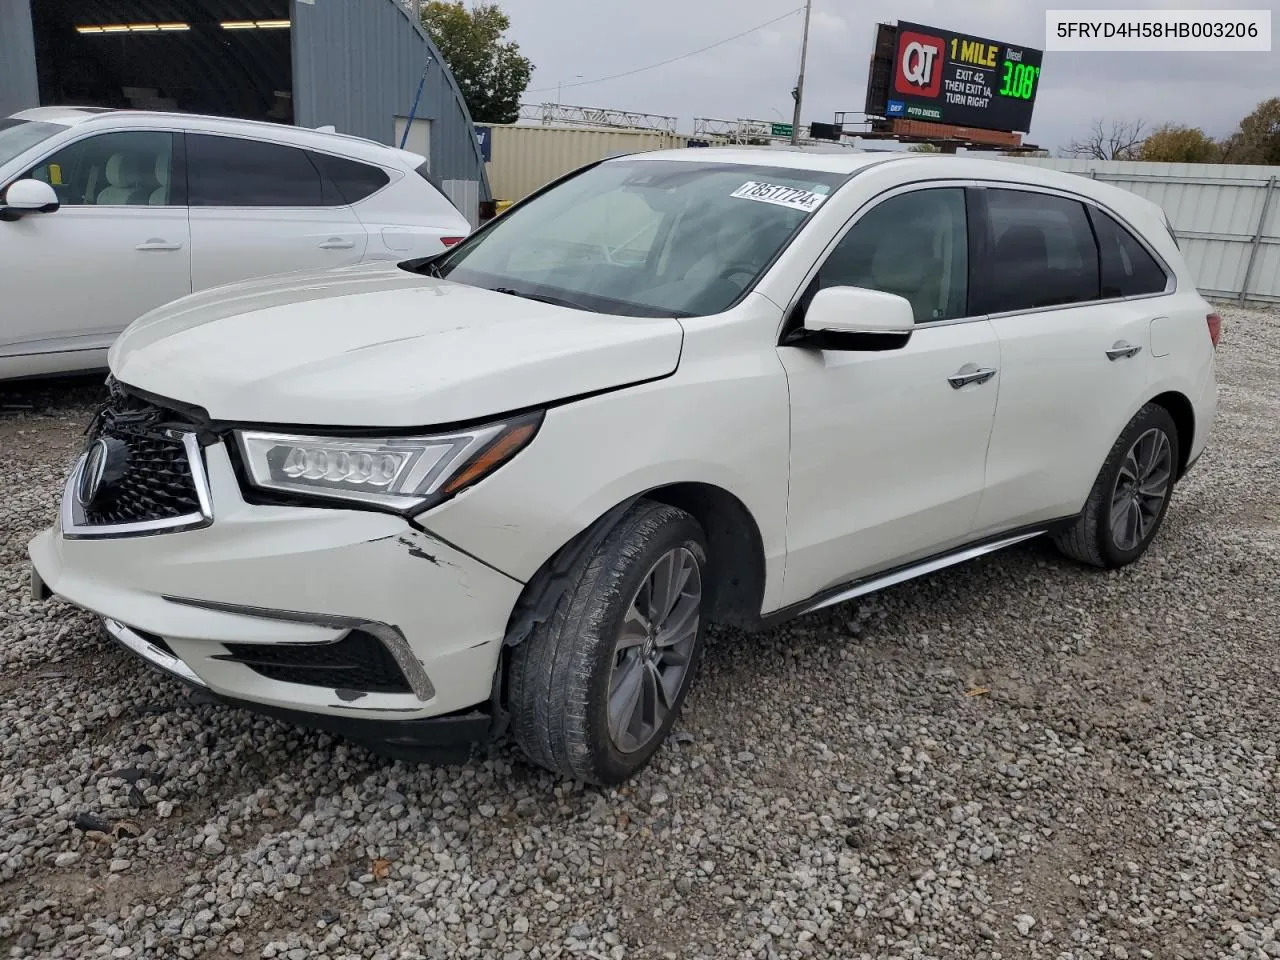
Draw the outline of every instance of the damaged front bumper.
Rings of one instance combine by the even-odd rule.
[[[57,524],[31,541],[32,591],[39,596],[56,595],[101,617],[111,638],[154,667],[226,701],[375,744],[430,748],[442,740],[482,739],[488,725],[487,710],[507,623],[523,584],[391,515],[359,510],[249,504],[243,500],[225,449],[215,445],[204,450],[214,522],[199,529],[132,537],[68,538]]]

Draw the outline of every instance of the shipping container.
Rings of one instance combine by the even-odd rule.
[[[653,130],[619,129],[517,124],[492,126],[489,145],[490,161],[487,165],[488,177],[493,196],[499,200],[518,201],[547,183],[586,164],[614,155],[687,147],[688,138]]]

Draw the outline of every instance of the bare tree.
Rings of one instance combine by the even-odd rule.
[[[1138,157],[1142,143],[1146,138],[1144,122],[1140,120],[1124,121],[1113,121],[1108,124],[1100,119],[1095,121],[1088,137],[1072,141],[1059,151],[1061,156],[1105,160],[1132,160]]]

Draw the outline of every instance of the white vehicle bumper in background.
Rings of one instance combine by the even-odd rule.
[[[109,635],[154,666],[230,701],[370,741],[433,742],[440,734],[422,721],[463,713],[475,722],[447,725],[475,740],[482,733],[503,637],[522,584],[389,514],[358,510],[246,504],[225,448],[216,444],[204,450],[214,522],[200,529],[126,537],[68,538],[62,520],[30,542],[34,591],[51,593],[102,617]]]

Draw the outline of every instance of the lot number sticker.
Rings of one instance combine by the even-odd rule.
[[[826,198],[824,195],[806,190],[750,180],[731,193],[732,197],[773,204],[803,211],[807,213],[816,210]]]

